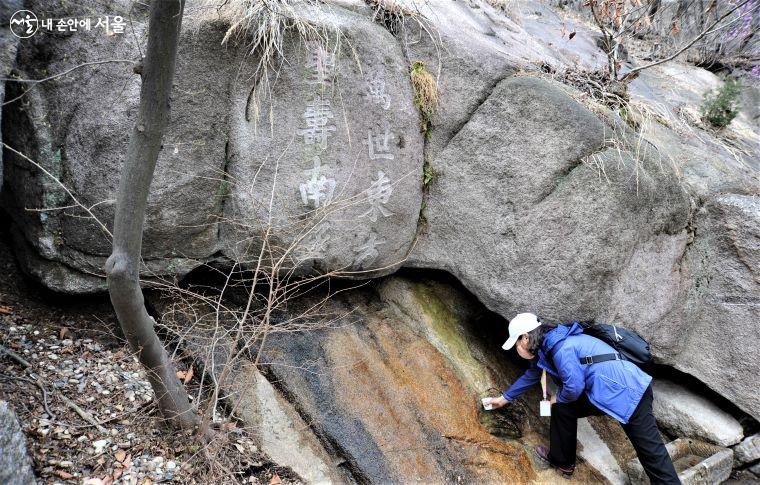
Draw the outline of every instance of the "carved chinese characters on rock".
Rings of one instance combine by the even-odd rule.
[[[321,164],[321,160],[319,156],[313,156],[313,168],[302,171],[307,178],[306,182],[302,183],[299,187],[302,203],[315,209],[328,205],[333,196],[336,184],[334,178],[328,178],[325,174],[329,171],[329,167]]]
[[[382,159],[393,160],[394,156],[391,152],[389,142],[392,135],[387,124],[386,125],[384,131],[373,133],[372,129],[368,132],[368,136],[366,142],[368,146],[370,160]]]
[[[330,225],[327,221],[313,227],[310,232],[305,235],[295,250],[295,256],[298,261],[304,261],[310,259],[314,259],[323,256],[326,251],[326,247],[330,237]]]
[[[333,122],[334,116],[329,100],[322,99],[318,94],[312,100],[307,103],[305,112],[302,117],[306,126],[298,131],[298,135],[303,137],[304,143],[308,145],[315,145],[324,151],[327,147],[328,137],[336,131],[336,127]]]
[[[361,215],[361,217],[367,217],[373,222],[377,222],[378,216],[387,217],[393,213],[385,207],[393,191],[393,187],[390,182],[390,179],[385,175],[383,171],[378,171],[377,175],[377,179],[373,181],[370,187],[365,191],[366,195],[366,201],[369,206],[368,210]]]
[[[376,233],[370,232],[362,244],[354,250],[356,256],[354,260],[354,265],[356,268],[363,269],[371,265],[377,258],[379,254],[377,247],[385,243],[386,241],[377,237]]]
[[[336,182],[330,166],[323,162],[323,155],[318,155],[327,150],[331,140],[337,129],[328,88],[332,88],[335,71],[334,55],[318,42],[308,43],[308,51],[304,66],[305,70],[305,91],[307,95],[307,102],[301,118],[301,124],[296,132],[305,147],[310,166],[302,171],[304,177],[298,187],[298,192],[302,206],[312,209],[326,208],[331,202],[335,192]],[[323,222],[307,230],[307,234],[301,239],[294,252],[296,259],[300,261],[324,257],[330,237],[331,225],[327,222]]]
[[[332,84],[332,80],[334,69],[334,55],[328,51],[320,43],[309,43],[309,54],[305,65],[307,74],[306,84],[315,85],[322,89],[326,88]]]
[[[375,103],[380,105],[385,110],[389,110],[391,103],[391,97],[386,91],[386,85],[385,76],[380,72],[376,72],[367,76],[366,80],[369,96]]]

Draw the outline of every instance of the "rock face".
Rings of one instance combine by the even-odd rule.
[[[667,253],[678,250],[679,234],[688,219],[688,199],[671,173],[643,182],[637,195],[633,176],[636,162],[624,155],[620,160],[610,151],[597,155],[611,184],[598,184],[598,172],[581,160],[604,146],[604,126],[595,116],[555,86],[541,79],[521,77],[503,80],[431,166],[436,173],[424,213],[427,225],[410,259],[410,266],[443,268],[455,275],[489,307],[508,318],[519,311],[532,311],[546,316],[582,318],[596,314],[611,298],[612,280],[627,268],[631,254],[644,235],[662,234],[659,244]],[[654,252],[649,248],[639,249],[648,255]],[[627,214],[627,220],[618,219],[621,213]]]
[[[220,177],[225,155],[227,106],[219,100],[225,98],[235,68],[229,53],[205,48],[220,43],[225,29],[209,24],[197,32],[183,33],[177,63],[173,104],[181,107],[173,110],[152,186],[143,239],[143,254],[149,273],[183,275],[217,250],[217,228],[213,222],[221,213]],[[139,98],[140,82],[128,63],[111,63],[83,69],[34,88],[21,101],[7,107],[2,130],[7,141],[62,181],[109,229],[112,225],[115,194],[128,138],[134,124]],[[3,206],[13,215],[15,241],[26,270],[54,290],[76,293],[105,289],[103,265],[111,249],[110,239],[92,219],[77,217],[84,213],[56,210],[44,212],[27,211],[23,208],[55,208],[73,203],[56,183],[16,155],[7,158]],[[57,38],[40,31],[34,42],[20,41],[18,62],[23,78],[40,78],[42,73],[60,72],[76,63],[105,59],[131,59],[137,51],[133,35],[108,35],[99,28]],[[69,17],[83,14],[52,2],[30,2],[29,8],[42,17]],[[115,1],[109,12],[128,18],[129,5]],[[200,94],[195,88],[209,70],[216,73]],[[139,6],[133,11],[133,17],[147,22],[147,11]],[[8,93],[17,96],[21,86],[9,82]],[[142,27],[136,26],[135,36],[142,36]]]
[[[271,243],[283,248],[300,241],[294,249],[294,259],[324,271],[397,267],[408,251],[414,238],[421,200],[422,137],[419,131],[408,69],[399,45],[389,32],[360,15],[346,11],[313,9],[302,15],[328,32],[341,32],[340,45],[305,44],[298,38],[287,45],[289,67],[280,70],[276,84],[256,86],[255,64],[242,58],[237,61],[243,68],[232,86],[227,172],[231,190],[224,207],[224,217],[237,223],[224,225],[220,235],[225,255],[236,262],[252,258],[250,253],[257,255],[267,220],[277,229]],[[266,115],[257,120],[251,105],[254,87],[262,91],[259,110]]]
[[[181,276],[204,262],[225,256],[235,261],[248,261],[263,243],[261,235],[271,226],[267,247],[291,248],[284,270],[299,262],[302,271],[367,270],[397,267],[413,242],[421,202],[422,146],[406,63],[396,40],[371,18],[332,5],[301,12],[322,32],[342,32],[342,44],[309,44],[289,36],[283,45],[290,64],[277,72],[278,82],[271,85],[253,75],[259,60],[244,46],[220,46],[228,25],[214,19],[184,29],[180,38],[171,116],[152,185],[143,237],[144,276]],[[6,108],[3,131],[10,143],[60,179],[109,229],[113,218],[113,201],[128,138],[134,124],[140,83],[127,63],[111,63],[94,67],[90,76],[81,70],[31,89],[23,101]],[[4,177],[8,186],[1,203],[14,218],[17,247],[26,270],[54,290],[76,293],[104,290],[103,264],[110,252],[110,238],[93,220],[75,211],[28,211],[24,208],[56,208],[72,202],[57,184],[19,156],[10,156]],[[134,36],[82,31],[60,38],[41,34],[37,42],[20,42],[19,68],[25,78],[63,71],[70,62],[82,63],[102,59],[128,59],[138,50],[132,41],[142,35],[143,22]],[[76,17],[75,7],[40,0],[29,6],[43,16]],[[127,15],[131,2],[115,2],[110,13]],[[132,17],[147,22],[145,8],[135,7]],[[20,84],[8,83],[9,94],[19,95]],[[254,87],[264,94],[252,95]]]
[[[241,418],[254,432],[257,436],[260,449],[279,465],[291,468],[296,473],[307,483],[321,484],[326,483],[339,483],[345,479],[337,468],[333,466],[332,460],[310,430],[308,426],[280,394],[256,369],[252,364],[243,368],[234,375],[234,386],[236,390],[232,398],[232,402],[238,402],[237,413]]]
[[[533,311],[549,319],[614,321],[634,328],[650,341],[657,361],[693,375],[759,420],[760,404],[754,396],[760,361],[749,358],[760,345],[760,231],[758,131],[752,113],[742,113],[719,134],[701,127],[697,108],[704,91],[718,85],[718,78],[702,68],[674,63],[647,70],[630,85],[631,110],[616,112],[589,99],[588,94],[549,79],[544,70],[597,69],[606,61],[595,45],[595,33],[538,2],[519,2],[503,11],[488,1],[400,3],[426,16],[401,23],[357,0],[337,0],[298,10],[300,15],[327,36],[322,44],[301,41],[288,32],[283,45],[287,60],[270,79],[254,75],[258,60],[243,43],[220,45],[231,20],[223,16],[206,19],[182,32],[171,116],[151,193],[143,243],[144,277],[180,277],[206,261],[249,263],[263,246],[285,256],[280,269],[297,273],[343,271],[354,277],[377,276],[404,266],[448,271],[489,308],[507,319],[522,311]],[[61,179],[108,227],[123,154],[136,111],[139,82],[126,62],[86,67],[32,88],[22,100],[3,107],[3,138]],[[111,249],[108,236],[79,210],[29,211],[72,203],[58,186],[23,159],[6,151],[2,207],[12,216],[17,252],[27,271],[53,290],[77,293],[104,290],[102,266]],[[134,58],[148,13],[140,3],[132,9],[137,35],[108,35],[94,31],[19,42],[18,68],[24,78],[40,78],[90,60]],[[407,68],[418,59],[439,82],[440,102],[427,139],[421,135]],[[334,425],[349,463],[371,476],[396,477],[403,464],[355,465],[363,445],[351,441],[354,434],[379,439],[380,429],[353,433]],[[325,348],[310,349],[311,342],[293,340],[294,352],[326,360],[334,338],[357,346],[362,334],[356,332],[325,337]],[[27,6],[49,17],[77,16],[77,4],[37,0]],[[328,410],[341,385],[312,379],[310,387],[328,386],[322,398]],[[112,12],[125,15],[133,3],[113,1]],[[430,359],[441,359],[450,352],[431,343]],[[21,85],[6,83],[7,96],[20,95]],[[577,32],[571,42],[563,32]]]
[[[508,381],[498,359],[478,352],[472,335],[462,332],[463,320],[472,308],[449,289],[392,278],[378,290],[381,298],[399,311],[377,312],[382,306],[372,293],[357,294],[330,311],[338,313],[352,310],[351,320],[361,320],[355,324],[301,334],[270,334],[265,361],[272,362],[266,372],[278,381],[320,438],[327,443],[356,481],[376,483],[423,481],[437,482],[449,480],[526,482],[535,477],[530,458],[520,441],[515,440],[531,421],[522,406],[515,406],[501,427],[502,434],[511,435],[511,439],[499,440],[481,423],[479,401],[492,387],[498,389]],[[498,423],[491,421],[487,424],[494,433]]]
[[[11,485],[23,485],[34,484],[35,480],[28,454],[27,456],[25,437],[21,429],[15,414],[9,407],[7,402],[0,400],[0,483]]]
[[[738,443],[743,437],[743,431],[740,423],[727,413],[719,409],[716,405],[678,385],[668,381],[656,379],[652,385],[654,395],[653,412],[657,420],[658,424],[676,436],[699,438],[723,446],[729,446]]]

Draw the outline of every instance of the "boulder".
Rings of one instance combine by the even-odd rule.
[[[673,435],[680,437],[687,437],[698,438],[722,446],[730,446],[739,442],[743,436],[743,429],[737,420],[708,400],[670,381],[655,379],[652,385],[654,395],[653,412],[659,425]]]
[[[217,48],[226,31],[223,25],[208,23],[198,30],[182,32],[172,97],[172,112],[149,195],[142,247],[146,276],[183,275],[218,251],[218,219],[221,214],[220,173],[224,167],[228,107],[224,103],[235,68],[230,51]],[[9,144],[45,168],[51,175],[57,177],[111,231],[115,196],[127,143],[135,121],[139,99],[140,82],[129,63],[117,62],[85,67],[32,88],[22,102],[7,107],[3,133]],[[85,213],[76,209],[33,211],[27,209],[64,207],[73,203],[60,186],[23,158],[14,155],[7,158],[2,206],[12,215],[16,246],[26,270],[56,291],[83,293],[106,289],[103,265],[111,250],[111,238]],[[97,60],[133,58],[147,22],[147,8],[138,5],[130,12],[130,2],[113,2],[108,13],[136,20],[134,35],[108,34],[102,29],[83,30],[59,36],[40,31],[35,42],[20,42],[17,68],[26,79],[64,71],[74,65]],[[90,15],[80,10],[85,7],[38,0],[27,7],[44,17],[63,18]],[[18,95],[22,86],[8,82],[8,94]]]
[[[731,401],[756,419],[760,418],[760,404],[756,398],[756,377],[760,371],[760,360],[751,358],[760,344],[760,327],[747,323],[760,321],[760,230],[760,200],[756,195],[722,194],[705,198],[693,217],[694,236],[677,265],[682,278],[679,284],[681,295],[674,311],[652,333],[655,337],[652,343],[661,362],[671,365],[694,376]]]
[[[277,229],[268,232],[269,248],[291,248],[283,272],[298,264],[300,271],[369,270],[391,271],[404,258],[414,238],[421,201],[422,145],[406,62],[396,39],[368,15],[330,4],[299,12],[320,31],[334,34],[340,28],[340,43],[312,44],[288,33],[283,46],[288,63],[277,72],[278,81],[270,86],[253,75],[259,60],[244,43],[221,45],[231,19],[210,18],[184,26],[180,37],[171,115],[150,192],[142,242],[143,278],[181,277],[205,262],[220,259],[244,262],[257,253],[268,224]],[[3,124],[5,140],[57,177],[110,229],[122,161],[138,107],[140,82],[126,62],[89,66],[32,88],[21,103],[8,106]],[[17,248],[26,271],[57,292],[82,293],[105,290],[103,265],[111,250],[108,234],[80,209],[26,211],[70,205],[72,201],[55,181],[15,154],[7,159],[2,205],[12,217]],[[59,36],[44,33],[33,43],[21,41],[18,64],[23,77],[34,78],[94,60],[132,58],[147,22],[147,8],[138,4],[130,13],[137,24],[135,35],[105,35],[101,28]],[[83,6],[40,0],[29,6],[41,15],[56,18],[80,16]],[[116,1],[109,13],[127,18],[132,2]],[[7,83],[9,96],[20,95],[21,84]],[[275,191],[270,220],[269,194]]]
[[[224,218],[235,222],[221,226],[222,254],[237,262],[257,258],[268,223],[274,228],[268,245],[292,249],[291,258],[301,265],[300,272],[313,268],[320,272],[377,270],[374,275],[391,272],[398,267],[410,248],[415,235],[422,196],[422,136],[418,127],[408,65],[396,40],[387,30],[360,14],[333,6],[329,9],[307,9],[300,13],[306,21],[331,35],[340,31],[340,40],[328,44],[306,43],[293,35],[286,44],[287,66],[278,71],[277,82],[270,85],[255,76],[256,64],[242,57],[236,62],[243,67],[231,87],[231,99],[227,172],[230,189],[224,205]],[[257,102],[261,116],[258,120],[252,103]]]
[[[619,281],[636,285],[656,305],[649,311],[660,316],[675,297],[662,267],[678,257],[685,246],[690,201],[673,173],[616,150],[603,151],[605,127],[600,120],[553,83],[529,76],[504,79],[431,165],[435,173],[423,213],[426,223],[407,265],[443,269],[455,275],[492,310],[508,318],[523,310],[562,320],[592,318],[610,307],[628,308],[638,304],[642,295],[634,299],[628,290],[616,290]],[[648,275],[666,282],[664,299],[661,294],[664,290],[633,279]],[[625,271],[633,273],[621,279]]]
[[[5,401],[0,401],[0,483],[11,485],[26,485],[36,483],[30,459],[27,453],[25,436],[14,412]]]
[[[734,452],[734,462],[735,466],[742,466],[760,460],[760,434],[755,434],[746,438],[740,443],[733,448]]]

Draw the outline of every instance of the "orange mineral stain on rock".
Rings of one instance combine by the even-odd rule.
[[[331,364],[337,396],[346,412],[360,420],[389,460],[390,465],[401,480],[450,481],[459,477],[466,482],[475,479],[486,482],[527,483],[536,477],[530,460],[520,442],[507,443],[495,438],[484,429],[478,418],[479,397],[462,383],[445,358],[435,347],[401,323],[387,318],[373,318],[366,322],[366,332],[353,327],[332,332],[324,346]]]

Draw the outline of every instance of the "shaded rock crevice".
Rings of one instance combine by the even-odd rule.
[[[582,157],[575,160],[570,161],[570,163],[557,173],[553,186],[546,192],[538,196],[536,201],[536,205],[540,204],[554,193],[567,178],[571,176],[574,171],[584,165],[584,159],[596,150],[596,148]]]
[[[219,248],[215,254],[220,253],[222,245],[222,222],[225,212],[225,205],[226,205],[230,190],[230,179],[229,166],[231,162],[231,157],[229,151],[229,146],[230,142],[228,138],[225,144],[224,151],[224,160],[221,168],[222,172],[222,178],[220,182],[218,195],[219,199],[219,206],[217,212],[217,228],[216,235],[217,247]],[[214,259],[214,255],[211,255],[210,259]]]

